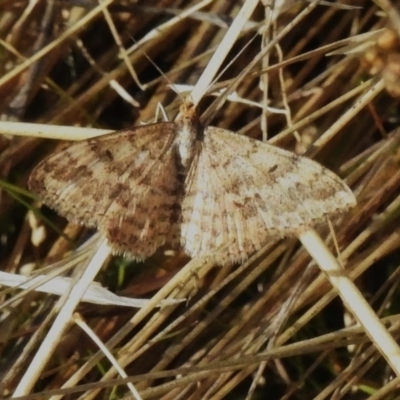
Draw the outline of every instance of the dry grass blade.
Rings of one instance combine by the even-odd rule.
[[[42,138],[79,139],[105,131],[126,129],[153,120],[157,104],[163,104],[171,121],[175,119],[181,99],[168,88],[168,83],[192,85],[194,100],[209,120],[213,114],[212,124],[258,139],[268,136],[274,144],[299,154],[305,153],[343,177],[357,196],[358,206],[334,224],[336,239],[347,276],[355,282],[379,316],[397,316],[400,239],[398,228],[400,194],[398,104],[400,50],[396,40],[386,48],[381,35],[390,27],[396,30],[398,12],[391,1],[375,1],[357,1],[358,8],[334,7],[328,2],[211,1],[189,2],[179,8],[171,1],[140,4],[118,0],[110,0],[79,7],[63,2],[6,2],[0,6],[1,71],[0,75],[1,111],[0,164],[3,178],[13,185],[25,188],[31,170],[56,144]],[[287,399],[364,398],[374,392],[373,398],[397,399],[399,387],[387,361],[358,326],[326,279],[297,240],[272,241],[241,265],[218,267],[218,260],[189,259],[183,252],[162,249],[140,264],[118,257],[103,257],[96,279],[122,296],[145,297],[151,301],[135,312],[121,307],[78,305],[78,310],[98,337],[104,342],[143,399],[223,399],[252,398]],[[1,364],[3,373],[0,396],[25,394],[31,391],[52,399],[64,397],[50,390],[62,388],[75,398],[96,399],[128,396],[131,392],[105,357],[78,327],[69,323],[80,297],[71,298],[60,318],[57,299],[47,294],[32,292],[14,298],[8,289],[3,295]],[[42,223],[25,217],[29,209],[8,191],[0,193],[1,269],[11,273],[27,274],[42,265],[68,263],[67,252],[75,252],[69,241]],[[86,241],[92,232],[67,222],[44,206],[41,211],[79,244]],[[45,334],[57,331],[53,354],[45,341],[39,353],[43,366],[36,365],[35,353]],[[331,253],[336,254],[335,243],[326,225],[316,229]],[[157,305],[166,298],[185,298],[186,302],[158,309]],[[32,122],[25,137],[15,136],[25,127],[18,122]],[[398,337],[398,325],[389,321],[392,336]],[[208,91],[218,95],[215,104],[205,95]],[[149,58],[165,73],[163,78]],[[48,127],[57,124],[71,129]],[[100,129],[88,133],[90,126]]]

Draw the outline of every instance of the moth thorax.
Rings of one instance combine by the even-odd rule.
[[[177,134],[177,144],[178,152],[181,164],[185,171],[187,170],[191,164],[196,151],[197,133],[197,129],[195,125],[189,121],[182,120],[179,127]]]

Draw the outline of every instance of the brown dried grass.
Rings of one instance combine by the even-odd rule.
[[[113,257],[102,269],[98,281],[121,294],[149,298],[172,282],[171,296],[189,299],[186,303],[141,313],[128,308],[81,305],[78,311],[95,332],[111,349],[144,398],[171,399],[244,399],[254,384],[253,399],[324,399],[336,394],[335,398],[362,399],[375,392],[375,398],[397,398],[396,380],[389,383],[392,372],[361,329],[350,327],[353,321],[322,274],[310,265],[310,257],[297,242],[287,240],[271,244],[243,266],[222,269],[208,263],[194,273],[179,273],[189,260],[183,254],[166,255],[161,252],[140,265]],[[275,144],[313,157],[345,178],[357,196],[359,205],[347,215],[335,230],[344,266],[379,315],[393,325],[396,320],[399,272],[398,261],[400,238],[398,233],[399,177],[398,99],[387,94],[396,90],[396,59],[376,48],[377,30],[387,27],[388,19],[374,4],[362,0],[355,2],[359,9],[319,6],[295,26],[247,73],[235,89],[244,102],[226,101],[211,123],[260,139],[265,135]],[[36,123],[121,129],[152,119],[158,102],[165,106],[171,119],[180,100],[167,86],[168,82],[195,85],[227,30],[219,25],[234,20],[242,2],[215,1],[193,18],[185,18],[159,33],[156,29],[174,16],[162,10],[169,7],[178,11],[191,7],[189,3],[147,1],[142,8],[121,0],[113,2],[108,9],[123,47],[138,48],[127,57],[144,89],[140,89],[130,74],[102,13],[84,22],[90,10],[56,2],[50,17],[44,18],[52,2],[40,2],[27,12],[27,2],[2,2],[0,22],[1,51],[0,106],[4,120],[31,122],[34,133]],[[34,226],[27,217],[29,209],[15,188],[25,188],[31,168],[58,144],[38,139],[31,137],[3,136],[0,141],[0,162],[4,183],[0,204],[1,230],[1,271],[22,273],[23,267],[55,264],[62,266],[71,260],[71,245],[39,219]],[[35,292],[26,293],[16,289],[3,292],[1,366],[3,372],[2,395],[13,392],[52,321],[57,297]],[[126,385],[109,381],[116,378],[107,359],[91,356],[99,350],[75,324],[65,334],[33,390],[46,398],[73,376],[77,376],[68,398],[122,398],[129,395]],[[209,91],[230,87],[265,46],[256,30],[267,26],[264,8],[259,4],[249,24],[225,59],[223,71]],[[87,238],[86,232],[43,208],[43,213],[65,234],[80,243]],[[306,5],[297,2],[282,13],[267,34],[273,38],[297,16]],[[109,85],[113,78],[141,105],[134,108]],[[376,74],[371,80],[364,66],[366,53],[373,60]],[[31,233],[41,234],[45,233],[39,246],[32,245]],[[74,34],[63,40],[63,34],[74,24],[80,24]],[[285,114],[261,110],[267,105],[284,110]],[[55,45],[39,59],[32,58],[49,45]],[[211,100],[208,95],[200,105],[202,111]],[[27,69],[20,68],[25,59],[33,61]],[[149,32],[157,33],[146,42],[140,42]],[[92,382],[97,391],[81,386]],[[48,37],[42,23],[48,22]],[[162,70],[166,77],[161,76],[154,63]],[[372,35],[356,40],[363,33]]]

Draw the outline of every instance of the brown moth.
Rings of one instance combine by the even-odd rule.
[[[46,158],[35,168],[30,177],[29,186],[49,206],[71,221],[90,227],[96,227],[106,238],[114,251],[141,261],[152,255],[160,246],[180,244],[191,257],[212,257],[223,265],[242,261],[265,244],[272,237],[295,235],[300,230],[324,221],[326,215],[341,213],[357,204],[353,193],[339,177],[316,162],[268,144],[215,127],[201,127],[192,102],[186,102],[181,108],[181,116],[174,122],[161,122],[74,143],[65,149]]]

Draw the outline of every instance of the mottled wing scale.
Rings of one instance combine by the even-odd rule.
[[[143,259],[154,253],[155,249],[163,244],[170,227],[170,218],[173,206],[176,202],[177,173],[175,167],[173,145],[176,127],[173,123],[165,122],[136,128],[131,131],[121,132],[76,143],[42,161],[31,174],[29,185],[49,207],[53,208],[69,220],[88,226],[96,226],[107,238],[116,251],[125,252],[138,259]]]
[[[115,198],[108,210],[106,216],[99,225],[99,230],[106,236],[116,252],[133,256],[138,260],[142,260],[150,256],[161,246],[165,243],[171,227],[171,219],[178,200],[179,188],[178,175],[176,169],[176,161],[175,152],[171,142],[159,158],[148,164],[147,169],[138,180],[138,170],[134,168],[124,173],[125,186]],[[135,182],[135,187],[130,186],[130,182]]]
[[[219,128],[208,127],[205,131],[201,150],[193,162],[185,183],[185,193],[182,204],[182,244],[191,257],[216,255],[224,264],[246,259],[252,253],[266,243],[269,238],[293,235],[300,228],[314,225],[323,219],[325,215],[340,212],[355,205],[355,199],[349,188],[334,174],[316,162],[270,145],[241,136]]]

